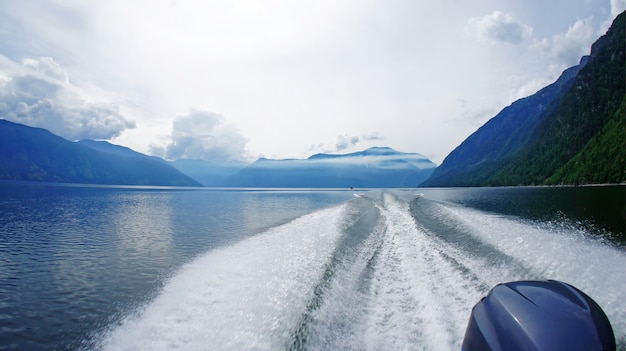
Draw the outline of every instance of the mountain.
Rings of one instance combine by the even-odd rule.
[[[99,151],[120,156],[141,157],[150,159],[168,164],[198,182],[204,186],[224,186],[225,179],[236,172],[245,167],[247,163],[236,161],[227,161],[219,162],[196,159],[182,159],[171,161],[167,161],[160,158],[139,153],[129,148],[109,143],[105,141],[81,140],[78,143]]]
[[[112,144],[106,141],[102,141],[90,140],[87,139],[78,141],[77,143],[98,151],[119,156],[128,157],[139,157],[146,158],[161,162],[165,162],[164,160],[158,157],[146,155],[135,151],[127,147],[122,146],[118,145]]]
[[[588,57],[584,57],[578,65],[568,69],[552,84],[542,89],[533,95],[519,100],[504,109],[470,136],[446,157],[440,167],[435,170],[432,175],[422,186],[473,186],[482,185],[497,170],[526,148],[536,135],[540,124],[551,110],[557,106],[563,96],[572,85],[578,72],[588,62]]]
[[[180,171],[196,180],[205,186],[217,187],[226,186],[226,181],[228,177],[247,166],[247,163],[236,161],[213,162],[204,160],[192,159],[179,159],[168,163]]]
[[[552,176],[546,182],[550,184],[557,184],[562,183],[569,184],[592,183],[598,184],[607,183],[622,183],[626,181],[626,98],[622,101],[619,109],[610,121],[603,127],[602,131],[594,136],[585,146],[581,152],[571,159]]]
[[[624,108],[626,65],[624,53],[625,41],[625,14],[621,13],[616,19],[608,32],[594,43],[589,57],[583,57],[579,65],[567,69],[557,81],[531,96],[517,101],[506,108],[471,135],[445,158],[443,162],[421,186],[470,186],[597,183],[618,183],[626,180],[626,150],[624,140]]]
[[[275,160],[262,158],[231,176],[227,179],[226,186],[247,187],[290,187],[313,188],[336,188],[359,187],[371,188],[412,187],[416,186],[431,174],[436,165],[425,157],[416,153],[402,153],[386,147],[375,147],[363,151],[346,154],[317,154],[305,159],[293,159]]]
[[[40,128],[34,128],[0,119],[0,180],[17,180],[74,183],[132,185],[201,186],[197,182],[162,161],[133,151],[129,149],[103,142],[71,142]]]

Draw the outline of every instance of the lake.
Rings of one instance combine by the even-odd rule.
[[[604,308],[622,346],[626,344],[626,303],[623,298],[626,276],[625,210],[626,186],[531,188],[347,190],[343,189],[235,189],[90,186],[0,182],[0,350],[99,349],[109,350],[300,349],[312,350],[333,349],[459,349],[472,306],[496,284],[517,279],[559,279],[582,289]]]

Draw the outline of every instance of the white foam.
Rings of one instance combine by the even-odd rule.
[[[367,349],[400,349],[413,348],[429,350],[459,349],[471,307],[482,296],[479,286],[442,257],[440,243],[419,229],[409,211],[408,204],[400,202],[386,193],[382,210],[386,219],[387,228],[380,259],[375,269],[373,287],[370,303],[371,314],[369,332],[364,336],[368,342]]]
[[[626,302],[623,291],[626,286],[626,252],[616,248],[590,236],[581,229],[570,226],[565,226],[561,223],[543,224],[522,221],[465,208],[440,205],[449,217],[464,223],[472,228],[472,233],[480,240],[490,244],[502,252],[521,262],[533,272],[535,279],[551,279],[560,280],[575,286],[591,296],[603,309],[611,321],[617,340],[626,340]],[[506,276],[503,280],[517,280],[518,276]]]
[[[319,306],[310,312],[311,316],[309,323],[306,327],[306,350],[365,350],[365,335],[367,335],[367,328],[362,321],[370,314],[364,301],[369,298],[362,279],[362,275],[367,272],[369,263],[379,246],[384,229],[380,221],[373,226],[362,244],[349,249],[335,266],[332,278],[323,292],[323,296]],[[351,223],[346,222],[348,228]]]
[[[231,246],[214,250],[185,266],[168,282],[159,296],[139,313],[124,320],[121,325],[106,334],[100,345],[104,350],[204,350],[208,349],[255,350],[284,349],[289,342],[293,330],[313,293],[313,286],[319,281],[324,269],[334,250],[339,233],[338,227],[343,207],[338,207],[312,213]]]
[[[493,267],[487,259],[470,255],[420,228],[411,214],[407,203],[389,194],[383,194],[383,203],[378,206],[383,220],[381,227],[375,227],[360,251],[358,258],[337,267],[334,280],[324,294],[322,305],[313,314],[313,321],[309,329],[307,349],[316,350],[336,349],[347,350],[383,350],[410,349],[433,350],[456,350],[460,348],[471,309],[492,286],[503,281],[512,271],[506,267]],[[370,279],[367,288],[360,287],[358,280],[368,263],[372,264],[369,268]]]
[[[626,286],[626,253],[588,237],[582,230],[556,225],[543,225],[456,206],[436,204],[428,214],[450,222],[459,233],[466,233],[512,260],[497,264],[441,237],[444,233],[431,233],[414,220],[407,202],[386,192],[378,206],[382,219],[349,257],[338,263],[316,309],[308,311],[314,292],[330,262],[347,219],[354,219],[356,207],[346,205],[313,213],[230,246],[214,250],[185,266],[168,282],[159,296],[136,315],[130,316],[104,336],[100,346],[108,350],[286,349],[293,341],[294,329],[301,325],[304,313],[311,312],[305,334],[306,349],[378,350],[387,349],[455,350],[460,348],[471,309],[490,288],[501,282],[523,279],[556,279],[570,283],[586,292],[601,305],[611,320],[618,339],[626,340],[626,301],[621,288]]]

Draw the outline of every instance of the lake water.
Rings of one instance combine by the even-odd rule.
[[[521,279],[558,279],[577,286],[599,302],[609,317],[622,348],[626,343],[626,245],[624,240],[626,187],[363,190],[322,190],[204,189],[73,186],[0,182],[0,350],[98,349],[111,350],[236,350],[335,349],[372,350],[395,349],[459,350],[471,307],[497,283]]]

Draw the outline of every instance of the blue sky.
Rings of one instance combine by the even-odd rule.
[[[82,0],[0,1],[0,117],[33,126],[43,127],[72,140],[87,138],[104,139],[147,153],[169,158],[239,159],[307,157],[318,152],[351,152],[373,146],[388,146],[404,152],[418,152],[438,163],[473,131],[514,100],[531,94],[555,80],[562,70],[577,63],[581,56],[589,53],[591,43],[604,33],[615,16],[626,8],[626,0],[487,0],[474,2],[398,0],[239,0],[134,0],[86,1]]]

